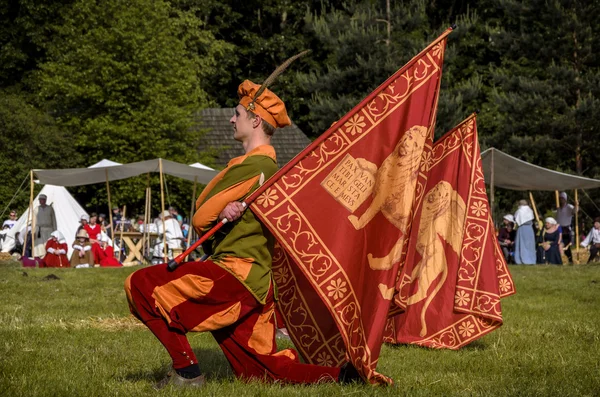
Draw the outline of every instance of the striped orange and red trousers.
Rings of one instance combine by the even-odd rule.
[[[312,383],[337,380],[340,369],[300,363],[297,352],[292,349],[277,351],[275,336],[275,308],[272,286],[264,306],[258,302],[237,278],[211,261],[184,263],[171,273],[165,264],[140,269],[129,276],[124,284],[131,312],[148,327],[164,346],[173,360],[173,367],[177,370],[198,362],[186,336],[186,332],[203,332],[210,331],[223,351],[237,377],[248,379],[254,378],[292,383]]]

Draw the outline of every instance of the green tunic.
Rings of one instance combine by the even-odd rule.
[[[231,273],[243,283],[259,302],[264,304],[272,281],[272,256],[274,245],[274,238],[265,226],[257,219],[252,211],[246,210],[238,220],[226,224],[208,240],[204,247],[211,255],[212,261]],[[228,166],[221,178],[212,188],[199,204],[200,208],[210,202],[209,206],[220,212],[234,198],[241,201],[246,198],[277,171],[277,165],[274,158],[274,150],[269,146],[273,155],[252,151],[241,163]],[[205,232],[217,223],[217,218],[201,229]],[[195,216],[194,225],[198,224]]]

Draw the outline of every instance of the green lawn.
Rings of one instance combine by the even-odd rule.
[[[510,268],[517,287],[517,294],[502,301],[505,326],[459,351],[440,351],[406,346],[396,347],[384,346],[377,370],[394,378],[395,387],[343,386],[335,384],[312,386],[265,385],[257,382],[245,383],[234,380],[227,362],[210,334],[190,334],[191,343],[209,380],[205,388],[199,391],[166,389],[158,393],[150,388],[168,369],[169,357],[152,334],[130,317],[122,287],[124,278],[135,269],[24,269],[5,262],[0,268],[0,396],[185,396],[200,395],[223,396],[323,396],[408,395],[412,396],[487,395],[557,395],[592,396],[600,394],[600,266],[514,266]],[[53,272],[61,280],[43,281],[43,277]]]

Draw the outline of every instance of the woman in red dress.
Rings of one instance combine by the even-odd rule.
[[[66,254],[67,254],[68,247],[65,239],[61,232],[57,231],[52,232],[45,246],[46,250],[46,254],[40,264],[41,267],[70,267],[70,262]]]
[[[103,232],[99,237],[99,246],[98,251],[99,259],[99,263],[101,267],[121,267],[122,265],[114,256],[114,252],[113,247],[108,244],[109,240],[108,236]]]
[[[94,258],[94,263],[100,263],[100,247],[99,240],[102,229],[101,225],[97,221],[97,214],[92,212],[89,218],[89,222],[83,222],[83,227],[87,232],[89,236],[90,240],[89,240],[92,247],[92,251]]]

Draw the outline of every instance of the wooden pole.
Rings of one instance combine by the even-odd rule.
[[[31,252],[33,258],[35,259],[35,236],[36,222],[37,220],[34,211],[33,197],[34,187],[33,170],[31,170],[31,178],[30,176],[31,182],[30,181],[31,186],[30,191],[32,215],[32,228],[31,235],[32,239]]]
[[[29,211],[26,224],[24,242],[22,255],[24,258],[28,239],[27,227],[31,224],[31,231],[32,239],[34,234],[33,227],[33,204],[34,194],[33,173],[33,169],[30,172],[30,198]],[[33,256],[33,241],[32,244],[32,249],[31,253]]]
[[[558,209],[560,207],[559,194],[558,190],[555,190],[555,194],[556,208]]]
[[[148,190],[148,224],[150,223],[152,216],[152,212],[151,193],[151,188],[149,185]],[[151,243],[150,238],[148,234],[147,245],[147,251],[150,255]]]
[[[579,264],[580,262],[579,252],[580,242],[579,228],[578,217],[579,204],[578,199],[578,191],[576,188],[574,192],[575,204],[575,237],[576,245],[575,249],[576,253],[576,264]]]
[[[163,159],[159,158],[159,172],[160,176],[161,198],[161,215],[163,230],[163,257],[166,263],[168,259],[167,257],[166,234],[165,221],[163,215],[165,211],[164,194],[164,184],[163,173],[162,160]]]
[[[143,226],[144,224],[144,229],[142,233],[142,245],[141,243],[142,251],[142,257],[145,258],[145,254],[146,240],[148,226],[147,228],[148,221],[147,223],[148,211],[148,192],[150,181],[150,177],[148,172],[147,177],[147,185],[145,191],[145,202],[144,215]]]
[[[190,215],[188,229],[187,245],[189,248],[190,244],[193,230],[192,222],[195,211],[196,194],[197,182],[197,177],[195,177],[194,181],[192,199]]]
[[[145,205],[144,212],[143,225],[141,250],[142,252],[142,257],[145,258],[146,235],[147,231],[147,216],[148,196],[148,187],[146,187],[145,192]]]
[[[108,169],[105,169],[106,182],[108,201],[109,218],[111,233],[111,246],[114,247],[114,241],[116,234],[114,229],[112,211],[110,188],[108,174]],[[113,257],[114,255],[114,249],[113,251]]]
[[[494,219],[495,201],[494,180],[495,175],[494,166],[494,150],[492,147],[491,152],[491,178],[490,185],[491,207],[491,211],[492,221],[495,226]]]
[[[531,191],[529,193],[530,201],[531,201],[534,212],[538,226],[542,226],[540,224],[540,220],[536,205]]]

